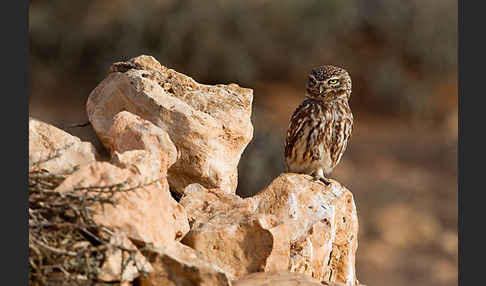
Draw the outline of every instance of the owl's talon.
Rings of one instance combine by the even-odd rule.
[[[319,181],[323,182],[326,186],[329,186],[331,183],[328,179],[324,178],[319,178]]]
[[[313,179],[313,181],[317,182],[319,181],[323,183],[327,186],[328,186],[332,183],[329,180],[319,175],[314,173],[312,174],[311,175]]]

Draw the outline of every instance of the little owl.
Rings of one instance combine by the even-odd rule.
[[[315,180],[319,180],[329,185],[329,180],[324,176],[329,174],[340,161],[352,132],[353,116],[348,103],[351,93],[351,78],[347,71],[335,66],[325,65],[313,69],[309,75],[306,91],[306,98],[297,108],[292,115],[287,133],[285,145],[285,159],[288,172],[310,174]]]

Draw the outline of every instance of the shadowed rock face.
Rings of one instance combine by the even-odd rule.
[[[218,267],[206,261],[199,252],[191,248],[181,244],[177,244],[173,248],[169,250],[161,248],[150,248],[143,251],[144,254],[154,268],[154,270],[148,276],[140,278],[140,285],[146,286],[171,285],[195,285],[214,286],[230,286],[231,282],[225,272]]]
[[[183,243],[201,252],[205,259],[225,270],[231,279],[236,279],[248,273],[261,271],[265,271],[266,261],[272,250],[274,241],[272,233],[261,222],[259,217],[253,215],[247,203],[236,195],[226,194],[213,190],[207,190],[197,184],[186,187],[185,194],[180,203],[184,206],[189,215],[189,219],[192,226],[191,231],[183,239]]]
[[[90,94],[87,104],[87,110],[90,121],[101,140],[108,149],[112,148],[114,138],[109,134],[109,129],[112,124],[114,116],[121,111],[126,110],[151,122],[168,133],[178,152],[177,160],[168,173],[170,186],[179,193],[189,184],[196,182],[208,188],[217,188],[226,193],[234,193],[237,185],[237,165],[244,149],[252,138],[253,130],[250,118],[253,95],[251,89],[241,88],[235,84],[210,86],[197,83],[191,78],[160,65],[152,56],[141,56],[125,62],[115,63],[110,69],[110,74]]]
[[[163,67],[151,57],[142,56],[126,62],[113,64],[110,75],[92,92],[88,101],[88,112],[93,126],[110,153],[111,159],[107,162],[96,161],[96,152],[91,145],[47,124],[31,120],[29,126],[29,158],[31,162],[59,153],[57,149],[68,150],[42,166],[50,172],[77,167],[55,190],[61,192],[100,186],[113,186],[121,183],[130,190],[112,189],[116,205],[93,206],[93,219],[99,224],[112,229],[115,234],[112,239],[125,247],[135,251],[134,259],[121,275],[122,252],[117,250],[109,251],[98,276],[100,280],[132,282],[136,280],[137,285],[316,285],[356,285],[355,256],[357,245],[358,220],[352,193],[335,180],[328,186],[312,180],[311,176],[291,173],[281,174],[255,196],[244,199],[234,194],[236,187],[236,169],[241,153],[253,134],[250,118],[252,91],[232,85],[207,86],[198,84],[190,78]],[[179,203],[170,194],[169,186],[183,195]]]

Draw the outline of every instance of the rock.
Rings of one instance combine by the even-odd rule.
[[[229,286],[231,283],[226,274],[216,266],[205,261],[198,252],[188,247],[181,244],[176,244],[170,251],[160,248],[154,248],[146,250],[143,252],[152,265],[154,269],[148,276],[140,277],[137,285],[146,286],[156,286],[160,285],[175,286],[195,285],[208,286]]]
[[[262,272],[254,273],[247,275],[240,279],[233,282],[233,286],[265,286],[269,285],[288,286],[320,286],[324,285],[335,286],[345,286],[345,284],[333,282],[322,284],[319,280],[313,279],[308,276],[303,274],[285,271],[278,272]]]
[[[48,124],[29,117],[29,171],[44,169],[52,173],[62,173],[72,171],[74,167],[96,161],[98,155],[93,145],[89,142],[83,142],[78,138],[67,133],[60,129]]]
[[[327,186],[320,182],[314,182],[310,176],[289,173],[280,175],[265,189],[253,197],[249,199],[252,203],[256,213],[276,216],[287,228],[290,245],[290,271],[307,274],[321,281],[334,281],[351,285],[356,284],[355,263],[355,255],[357,248],[358,219],[352,193],[335,180],[331,180],[332,184]]]
[[[115,115],[107,134],[107,145],[112,155],[112,164],[105,162],[98,162],[83,166],[71,175],[55,190],[60,191],[67,191],[82,187],[111,186],[122,183],[124,187],[113,188],[114,195],[113,199],[117,201],[116,205],[110,205],[98,206],[94,208],[94,218],[97,223],[123,231],[131,239],[156,246],[170,247],[174,241],[179,240],[188,232],[189,227],[185,211],[170,195],[167,179],[167,170],[177,159],[177,151],[168,134],[162,129],[138,116],[126,111],[122,111]],[[132,189],[127,192],[123,189]]]
[[[187,213],[189,221],[193,223],[196,222],[200,224],[207,224],[211,219],[218,218],[217,215],[224,215],[228,216],[242,214],[251,214],[251,207],[247,201],[236,195],[223,193],[219,190],[215,189],[207,189],[199,184],[191,184],[184,189],[184,196],[180,199],[180,204],[183,205]]]
[[[157,156],[147,151],[143,150],[132,150],[122,153],[114,152],[111,162],[114,165],[120,168],[130,170],[130,172],[138,176],[142,183],[149,183],[160,179],[166,177],[166,173],[162,171],[164,169],[163,165],[164,165],[163,161],[157,160]]]
[[[264,215],[255,216],[251,211],[249,203],[235,195],[223,193],[217,190],[207,190],[198,183],[187,186],[180,202],[186,210],[191,226],[191,231],[182,239],[183,243],[199,251],[207,261],[218,266],[225,271],[230,279],[237,279],[249,273],[268,270],[267,263],[270,257],[276,257],[281,259],[271,259],[285,263],[288,258],[289,252],[283,257],[279,257],[278,241],[283,239],[280,232],[273,233],[269,229],[273,227],[275,223],[272,218]]]
[[[132,254],[127,251],[123,251],[119,248],[115,247],[108,249],[105,254],[106,258],[102,266],[99,270],[98,279],[108,282],[121,281],[131,281],[137,277],[142,273],[149,273],[153,271],[153,269],[151,265],[132,243],[124,233],[114,233],[110,240],[110,244],[114,246],[119,246],[130,250],[135,254]],[[126,264],[122,273],[122,264],[125,264]]]
[[[165,131],[148,121],[128,112],[124,111],[119,113],[114,117],[113,124],[109,130],[109,148],[112,154],[112,162],[122,168],[131,168],[133,172],[137,173],[147,183],[167,176],[167,171],[172,164],[176,162],[177,158],[177,150],[169,136]]]
[[[174,241],[179,240],[186,234],[189,229],[186,214],[182,206],[175,201],[170,195],[167,180],[163,179],[147,185],[140,185],[144,180],[135,174],[129,169],[122,169],[105,162],[96,162],[84,166],[66,178],[62,184],[57,187],[56,191],[65,192],[78,187],[112,186],[124,182],[123,190],[113,189],[113,199],[117,201],[116,205],[107,204],[94,207],[94,219],[97,223],[126,233],[130,239],[152,244],[156,246],[162,246],[169,247]],[[110,189],[105,187],[105,191]]]
[[[233,281],[253,272],[284,271],[300,272],[323,282],[335,281],[351,285],[356,284],[355,265],[355,254],[357,247],[357,237],[358,225],[355,204],[351,193],[334,179],[329,187],[319,182],[314,182],[310,176],[294,174],[283,174],[278,177],[266,188],[252,198],[242,199],[236,195],[224,194],[217,190],[207,190],[199,184],[187,186],[180,202],[185,208],[192,228],[183,239],[183,243],[201,252],[205,259],[223,269]]]
[[[128,111],[152,123],[167,132],[177,148],[179,155],[175,164],[169,169],[168,176],[171,188],[181,193],[188,184],[198,183],[207,188],[213,188],[228,193],[234,193],[237,185],[237,165],[244,149],[252,138],[253,130],[250,118],[253,94],[251,89],[242,88],[235,84],[214,86],[199,84],[189,77],[160,65],[152,56],[140,56],[126,62],[116,63],[110,68],[110,74],[93,90],[88,99],[87,110],[90,122],[106,148],[113,148],[113,139],[110,130],[116,114],[124,110]]]
[[[116,232],[111,242],[135,251],[135,260],[129,263],[122,274],[121,267],[124,251],[115,248],[108,251],[99,275],[100,280],[125,284],[135,279],[136,285],[232,285],[335,285],[356,286],[355,256],[357,245],[358,221],[352,193],[333,179],[330,186],[312,180],[311,176],[288,173],[275,178],[270,185],[253,197],[244,199],[236,195],[238,162],[253,133],[251,119],[252,90],[233,85],[203,85],[186,76],[160,65],[153,57],[141,56],[125,62],[113,64],[108,75],[90,94],[87,104],[87,111],[92,126],[111,155],[110,162],[95,162],[97,156],[92,145],[49,125],[31,119],[29,126],[29,168],[44,168],[51,172],[68,170],[78,166],[55,190],[59,192],[98,192],[99,197],[115,200],[116,204],[93,205],[92,209],[95,222]],[[169,187],[183,195],[179,204],[172,198]],[[148,271],[147,277],[139,274]]]

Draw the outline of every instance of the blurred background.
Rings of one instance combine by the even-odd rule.
[[[243,154],[240,162],[238,194],[247,197],[262,189],[284,170],[283,143],[288,122],[293,111],[303,99],[307,72],[317,65],[332,64],[345,67],[353,78],[353,91],[350,102],[355,118],[354,132],[343,159],[331,176],[342,183],[354,193],[360,224],[357,258],[358,280],[370,286],[457,285],[457,2],[450,0],[378,0],[358,1],[320,0],[280,1],[258,0],[239,1],[219,0],[97,1],[31,0],[29,14],[31,90],[29,115],[65,129],[85,140],[95,140],[91,127],[68,129],[68,125],[86,122],[85,102],[90,92],[106,75],[110,64],[144,54],[152,55],[164,65],[190,76],[199,82],[209,84],[233,82],[254,89],[253,124],[255,129],[254,138]]]

